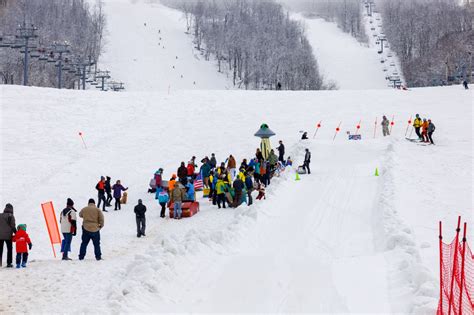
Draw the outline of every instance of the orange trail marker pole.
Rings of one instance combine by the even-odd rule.
[[[61,244],[61,237],[59,233],[59,230],[55,212],[54,210],[53,203],[51,201],[41,205],[46,223],[54,256],[56,259],[56,254],[54,246],[54,244]]]
[[[411,127],[412,120],[412,116],[410,116],[410,120],[409,118],[407,128],[406,130],[405,137],[407,136],[410,125]]]
[[[85,149],[87,149],[87,146],[85,142],[83,137],[83,133],[81,132],[79,132],[79,135],[81,138]]]
[[[392,134],[392,130],[395,123],[394,122],[394,117],[395,117],[393,114],[392,119],[392,120],[390,124],[391,125],[390,130],[390,134]]]
[[[319,129],[320,127],[321,129],[321,122],[323,121],[320,121],[317,125],[317,127],[315,133],[313,137],[313,140],[315,138]]]
[[[357,135],[361,127],[361,119],[356,127],[356,130],[355,135]]]
[[[342,121],[341,121],[336,129],[335,136],[334,134],[333,141],[335,141],[335,139],[340,130],[341,124],[342,126]]]
[[[376,116],[374,131],[374,140],[376,137],[377,123],[378,118]]]

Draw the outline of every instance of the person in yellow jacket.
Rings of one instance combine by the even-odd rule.
[[[414,121],[413,126],[417,135],[420,140],[422,139],[422,136],[420,132],[420,129],[423,123],[421,117],[420,119],[419,114],[416,114],[416,117]]]
[[[223,208],[226,208],[225,186],[225,183],[222,177],[224,176],[221,176],[217,181],[216,185],[217,203],[219,210],[221,207],[221,201],[222,203]]]

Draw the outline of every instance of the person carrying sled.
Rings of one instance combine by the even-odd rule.
[[[16,232],[16,227],[15,218],[13,212],[13,207],[9,202],[5,207],[5,208],[2,214],[0,214],[0,266],[2,266],[3,256],[3,249],[5,243],[7,250],[7,268],[12,268],[13,256],[13,251],[12,240],[13,236]]]
[[[303,167],[307,172],[307,174],[311,174],[309,164],[310,166],[311,158],[311,153],[307,147],[305,150],[305,154]]]
[[[71,245],[73,236],[75,236],[77,232],[77,212],[74,207],[74,203],[72,199],[68,198],[65,209],[63,209],[60,215],[60,221],[61,231],[63,235],[63,238],[61,246],[61,251],[63,254],[62,259],[67,261],[72,259],[68,257],[68,254],[71,250]]]
[[[386,116],[383,116],[382,122],[381,124],[384,138],[385,137],[390,135],[389,127],[390,123]]]
[[[432,137],[433,133],[434,133],[436,128],[434,124],[432,123],[431,119],[428,119],[427,136],[431,144],[434,144]]]
[[[139,238],[142,236],[147,236],[145,235],[146,223],[146,219],[145,214],[147,210],[146,206],[144,205],[143,204],[142,199],[139,199],[137,204],[134,209],[134,212],[136,217],[137,233],[137,237]]]
[[[112,188],[113,190],[113,195],[115,199],[115,206],[114,210],[117,211],[117,210],[121,210],[121,205],[122,191],[124,191],[128,190],[128,187],[126,188],[123,187],[120,180],[118,180],[117,179],[116,184],[114,184]]]
[[[98,182],[96,186],[96,190],[98,191],[98,203],[97,207],[100,208],[101,202],[103,202],[103,211],[106,212],[107,212],[106,207],[107,204],[105,196],[105,177],[101,176],[101,178],[99,182]]]
[[[21,267],[25,269],[28,258],[28,249],[31,250],[32,248],[32,243],[26,229],[27,228],[26,224],[21,224],[17,226],[17,231],[11,241],[16,242],[16,268],[18,269]]]
[[[79,256],[79,260],[83,260],[85,258],[88,245],[91,240],[92,240],[94,247],[94,252],[96,260],[101,260],[102,255],[101,251],[100,242],[100,231],[104,226],[104,216],[101,210],[97,207],[96,207],[94,199],[89,199],[88,206],[82,209],[79,214],[79,218],[83,218],[82,233],[82,242],[80,248]]]
[[[413,126],[415,130],[415,132],[420,140],[422,139],[422,135],[421,134],[420,129],[423,123],[421,117],[420,119],[419,114],[416,114],[416,116],[414,120]]]

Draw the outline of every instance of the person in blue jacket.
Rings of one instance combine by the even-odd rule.
[[[165,189],[162,189],[161,186],[158,190],[157,188],[156,198],[161,207],[161,211],[160,216],[161,218],[165,218],[165,215],[166,205],[169,201],[169,195]]]
[[[211,165],[210,165],[208,157],[205,157],[202,161],[203,165],[201,166],[200,171],[202,175],[203,181],[205,187],[209,187],[209,180],[211,169]]]
[[[252,193],[253,189],[253,183],[251,174],[247,173],[245,175],[245,183],[248,199],[247,203],[249,207],[251,204],[252,206],[253,201],[251,193]]]
[[[194,184],[190,182],[189,182],[185,185],[186,191],[186,200],[191,201],[195,201],[195,193]]]

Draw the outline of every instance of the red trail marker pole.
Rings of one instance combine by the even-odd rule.
[[[356,130],[355,135],[357,135],[361,127],[361,120],[360,120],[356,127]]]
[[[461,216],[458,217],[458,222],[456,231],[454,256],[453,263],[452,274],[450,288],[449,302],[448,315],[451,315],[452,307],[454,299],[453,293],[454,289],[454,281],[457,268],[458,246],[459,242],[460,224],[461,220]]]
[[[410,120],[409,118],[407,128],[406,130],[405,137],[407,136],[410,125],[411,127],[412,120],[412,116],[410,116]]]
[[[340,130],[341,124],[342,126],[342,121],[341,121],[336,129],[335,136],[334,134],[333,141],[335,141],[335,139]]]
[[[390,136],[392,134],[392,130],[395,123],[394,122],[394,117],[395,117],[393,114],[392,119],[392,120],[390,124],[391,125],[390,130]]]
[[[317,125],[317,127],[315,133],[313,137],[313,140],[315,138],[318,132],[319,128],[321,128],[321,122],[323,121],[320,121]]]
[[[83,133],[81,132],[79,132],[79,135],[81,138],[85,149],[87,149],[87,146],[85,142],[83,137]]]
[[[460,293],[459,302],[459,306],[458,315],[462,315],[462,311],[463,293],[463,289],[465,277],[465,260],[466,242],[467,224],[468,223],[464,222],[464,229],[462,243],[462,255],[461,274]]]

